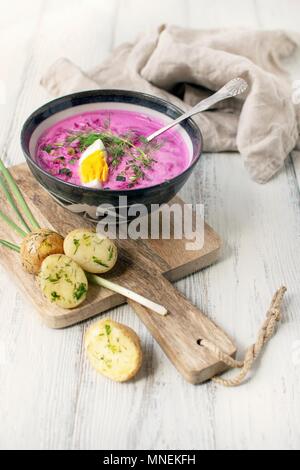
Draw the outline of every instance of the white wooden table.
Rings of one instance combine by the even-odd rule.
[[[300,294],[300,243],[299,185],[300,171],[300,158],[290,155],[283,171],[267,185],[261,186],[251,181],[245,171],[240,156],[233,154],[204,155],[195,173],[181,193],[187,201],[205,202],[207,221],[217,230],[224,240],[223,256],[219,263],[179,283],[178,288],[230,334],[242,352],[254,339],[274,290],[284,282],[289,290],[284,306],[284,323],[266,351],[251,381],[236,389],[223,389],[211,383],[200,386],[188,385],[178,374],[129,307],[118,308],[109,313],[111,317],[132,326],[142,338],[145,360],[142,373],[136,381],[122,385],[111,382],[99,376],[90,368],[83,350],[83,335],[90,322],[61,331],[50,330],[40,324],[30,304],[25,301],[1,267],[0,277],[0,448],[69,449],[294,449],[300,447]],[[23,161],[19,140],[20,128],[28,113],[49,99],[39,84],[40,76],[57,57],[66,56],[86,70],[101,62],[113,47],[125,40],[133,39],[138,32],[165,22],[200,28],[223,27],[280,28],[299,29],[300,4],[298,0],[150,0],[58,0],[0,1],[0,151],[7,149],[9,165]],[[289,65],[300,76],[300,54]]]

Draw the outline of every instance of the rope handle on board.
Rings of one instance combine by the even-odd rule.
[[[212,380],[216,383],[228,387],[239,386],[243,381],[252,368],[253,364],[260,355],[264,346],[268,343],[275,333],[276,325],[282,320],[281,307],[284,295],[287,290],[284,286],[277,290],[277,291],[273,297],[270,307],[267,313],[266,318],[260,330],[255,344],[251,345],[247,350],[243,361],[237,361],[219,349],[216,345],[205,339],[201,340],[201,346],[205,347],[213,353],[222,362],[232,369],[237,368],[241,369],[240,373],[231,379],[224,379],[220,377],[214,377]]]

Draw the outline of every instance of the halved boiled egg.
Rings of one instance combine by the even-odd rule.
[[[108,179],[109,170],[107,162],[107,153],[104,145],[101,139],[99,138],[83,152],[79,160],[79,174],[81,181],[82,185],[90,188],[101,189],[103,185]]]

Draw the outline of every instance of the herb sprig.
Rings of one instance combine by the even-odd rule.
[[[157,150],[157,148],[153,149],[141,138],[137,139],[144,144],[141,146],[136,144],[133,135],[117,136],[109,131],[105,132],[97,132],[86,134],[77,134],[73,136],[79,142],[79,146],[81,153],[85,150],[97,140],[101,139],[108,152],[110,160],[110,164],[113,169],[118,168],[124,156],[130,154],[130,158],[126,164],[125,172],[121,172],[116,178],[117,181],[128,181],[129,188],[145,177],[145,169],[151,168],[155,160],[150,154],[150,150]],[[127,179],[126,173],[130,174]]]

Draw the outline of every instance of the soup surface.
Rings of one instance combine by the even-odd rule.
[[[171,129],[147,145],[144,138],[163,126],[163,122],[146,114],[130,111],[111,109],[113,110],[102,110],[78,114],[61,121],[46,130],[38,140],[36,152],[36,161],[43,169],[59,179],[78,185],[84,185],[81,173],[81,155],[93,144],[100,139],[105,146],[108,175],[101,184],[103,189],[114,190],[134,189],[152,186],[173,178],[189,167],[191,158],[189,149],[180,132]]]

